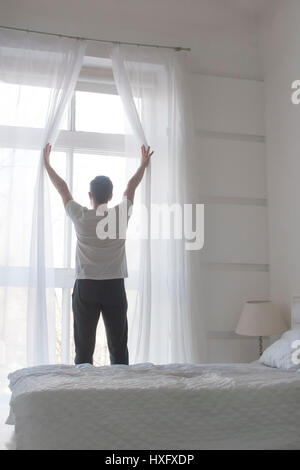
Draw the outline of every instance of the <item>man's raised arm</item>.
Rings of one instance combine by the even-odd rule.
[[[66,207],[67,202],[73,199],[66,182],[60,177],[50,165],[50,161],[51,145],[48,143],[44,149],[44,153],[43,153],[45,165],[45,167],[50,178],[50,179],[57,190],[61,196],[64,204]]]
[[[133,203],[134,199],[135,191],[138,186],[142,180],[144,175],[145,170],[149,164],[151,156],[155,153],[150,151],[150,147],[147,148],[143,145],[141,148],[142,153],[140,166],[139,167],[137,171],[134,175],[129,181],[126,189],[124,193],[124,197],[125,196]]]

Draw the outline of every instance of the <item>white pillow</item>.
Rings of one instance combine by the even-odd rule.
[[[300,370],[300,335],[300,330],[289,330],[283,334],[281,338],[266,349],[263,354],[259,360],[259,362],[267,366],[275,368],[289,370],[287,369]],[[293,343],[298,340],[299,342],[298,344]]]
[[[293,330],[289,330],[282,334],[281,339],[287,339],[292,341],[300,339],[300,329],[291,329]]]

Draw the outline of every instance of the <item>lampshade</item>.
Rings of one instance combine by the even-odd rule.
[[[287,326],[284,320],[272,302],[268,301],[249,301],[244,303],[244,307],[242,312],[235,332],[240,335],[251,336],[269,336],[282,333],[287,330]]]

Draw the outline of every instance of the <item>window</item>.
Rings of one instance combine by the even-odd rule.
[[[52,153],[52,162],[55,169],[67,182],[74,197],[80,204],[88,206],[89,181],[99,174],[109,175],[114,184],[114,191],[112,205],[117,204],[121,199],[127,182],[129,165],[124,155],[124,136],[125,118],[119,95],[98,85],[91,90],[89,84],[85,82],[75,92],[70,105],[63,118],[63,129],[60,135],[55,149]],[[21,95],[18,85],[0,83],[1,93],[5,98],[0,107],[0,133],[5,134],[6,149],[1,139],[0,168],[4,184],[0,188],[0,209],[3,213],[11,209],[10,217],[20,217],[20,207],[23,219],[30,221],[33,202],[32,198],[33,194],[32,188],[35,182],[38,158],[38,150],[34,149],[42,117],[34,113],[34,100],[47,100],[47,88],[23,85]],[[57,362],[72,363],[74,358],[73,330],[72,323],[71,295],[74,279],[75,252],[76,238],[71,222],[66,216],[60,197],[53,186],[49,183],[50,191],[51,213],[54,248],[57,344]],[[27,295],[26,266],[28,262],[30,249],[30,229],[27,238],[20,233],[15,233],[15,239],[11,240],[9,254],[0,249],[0,302],[10,302],[13,308],[20,312],[19,323],[26,322]],[[94,358],[96,365],[109,364],[109,359],[103,322],[100,320],[97,335],[97,345]],[[8,201],[9,185],[18,183],[18,178],[26,179],[26,188],[20,196],[19,200],[10,205]],[[9,139],[13,139],[14,129],[11,123],[17,123],[19,136],[22,129],[26,128],[26,137],[24,137],[24,148],[19,150],[9,148]],[[1,274],[1,266],[9,266],[19,271],[19,286],[10,285],[10,281]],[[137,275],[133,273],[127,287],[129,308],[135,301],[136,283]],[[10,115],[11,105],[14,100],[24,100],[24,113],[16,118]],[[6,181],[5,176],[5,166],[17,163],[19,170],[15,181]],[[5,226],[0,226],[0,245],[7,246]],[[2,216],[0,224],[4,225],[7,221]],[[26,341],[25,337],[20,339],[20,345]],[[16,325],[11,324],[8,328],[14,329]],[[133,270],[137,272],[137,266],[132,265]],[[18,214],[13,213],[18,206]],[[28,115],[26,109],[31,109]]]

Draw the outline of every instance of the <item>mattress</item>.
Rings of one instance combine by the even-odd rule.
[[[195,450],[210,449],[300,449],[300,373],[268,368],[258,363],[246,364],[233,364],[197,365],[187,364],[155,365],[147,364],[94,367],[89,365],[73,366],[58,365],[29,368],[13,372],[9,377],[12,394],[10,406],[11,410],[7,423],[15,425],[16,448],[21,450],[76,449],[90,450],[97,449],[136,449],[191,449]]]

